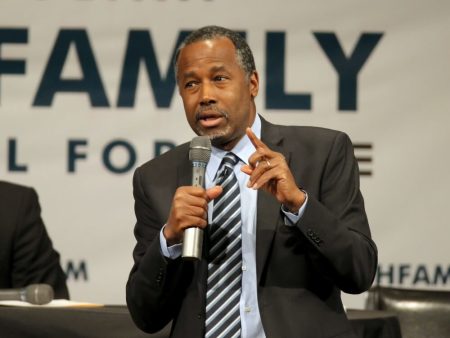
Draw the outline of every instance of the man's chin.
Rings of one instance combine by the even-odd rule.
[[[197,130],[197,134],[201,136],[208,136],[213,144],[213,142],[216,142],[216,140],[221,140],[226,139],[227,135],[226,131],[214,129],[206,129],[202,128]]]
[[[229,151],[236,145],[240,138],[233,138],[229,136],[231,135],[225,135],[217,136],[217,135],[212,138],[211,139],[211,144],[215,147],[224,150]]]
[[[210,138],[211,142],[212,145],[218,148],[222,148],[227,144],[230,142],[229,137],[227,137],[227,135],[215,133],[209,133],[204,132],[200,133],[197,133],[201,136],[207,136]]]
[[[233,141],[230,133],[230,129],[228,128],[223,128],[219,130],[215,128],[207,129],[202,128],[198,128],[196,132],[197,132],[198,135],[203,136],[207,136],[211,139],[211,144],[216,147],[222,149],[229,149],[228,145]]]

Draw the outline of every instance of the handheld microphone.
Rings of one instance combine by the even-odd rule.
[[[190,144],[189,158],[192,163],[193,172],[192,175],[192,185],[198,187],[205,187],[205,172],[207,164],[210,158],[211,150],[211,142],[208,136],[199,136],[193,138]],[[185,229],[182,250],[182,256],[184,259],[191,260],[200,259],[202,255],[203,237],[203,230],[194,226],[189,228]]]
[[[7,300],[24,301],[33,304],[37,305],[41,305],[46,304],[52,301],[54,297],[54,292],[52,286],[45,284],[32,284],[26,287],[18,289],[0,289],[0,300],[3,301]]]

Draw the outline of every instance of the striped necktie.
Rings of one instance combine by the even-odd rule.
[[[239,184],[232,168],[238,163],[238,157],[232,153],[227,153],[224,157],[220,166],[215,183],[223,187],[223,193],[214,200],[212,223],[209,230],[210,247],[209,254],[206,306],[205,338],[220,338],[240,337],[241,327],[239,303],[240,304],[242,264],[241,231],[241,213]]]

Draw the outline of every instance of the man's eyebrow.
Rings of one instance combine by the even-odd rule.
[[[210,70],[214,72],[222,71],[226,71],[228,69],[223,65],[219,66],[213,66]]]
[[[224,65],[221,65],[217,66],[213,66],[208,70],[213,73],[215,72],[226,71],[227,71],[227,67],[224,66]],[[197,73],[196,71],[187,71],[182,74],[181,75],[181,79],[191,78],[192,77],[196,77]]]
[[[182,77],[183,79],[187,78],[194,77],[196,73],[193,71],[188,71],[184,73],[183,72]]]

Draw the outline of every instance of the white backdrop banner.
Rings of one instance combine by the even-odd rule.
[[[176,47],[188,32],[205,25],[216,24],[242,31],[253,50],[262,86],[257,101],[258,112],[273,123],[322,126],[347,132],[353,140],[361,171],[361,185],[374,238],[379,248],[379,269],[376,283],[407,287],[450,289],[449,235],[448,216],[450,121],[450,2],[433,0],[366,1],[252,0],[147,0],[1,0],[0,5],[0,179],[35,187],[39,194],[45,223],[62,260],[73,299],[111,304],[125,304],[125,285],[132,262],[134,216],[131,179],[135,167],[178,144],[191,140],[194,135],[186,122],[181,101],[178,95],[171,61]],[[363,297],[345,296],[344,301],[348,307],[362,307]]]

